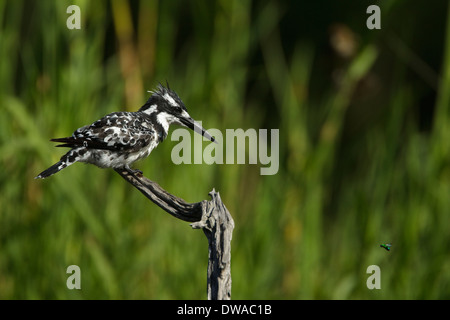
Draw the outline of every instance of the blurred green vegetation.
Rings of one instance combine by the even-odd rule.
[[[207,199],[209,190],[217,189],[236,223],[232,244],[232,298],[240,299],[450,299],[450,147],[450,10],[446,1],[430,2],[398,0],[377,3],[382,11],[382,30],[367,30],[366,25],[368,1],[195,1],[88,1],[76,0],[0,1],[0,299],[205,299],[206,295],[207,241],[202,233],[166,214],[111,170],[77,164],[46,180],[33,180],[34,176],[58,160],[63,151],[54,148],[48,139],[65,136],[108,113],[121,110],[136,111],[148,97],[146,91],[167,80],[185,102],[191,115],[207,128],[275,128],[280,130],[280,169],[275,176],[260,176],[260,165],[175,165],[169,160],[176,141],[167,140],[136,166],[168,191],[191,202]],[[82,30],[68,30],[66,8],[73,3],[81,7]],[[66,268],[73,263],[81,267],[81,290],[68,290]],[[381,290],[368,290],[366,285],[368,265],[381,267]],[[380,243],[393,242],[391,253],[379,248]]]

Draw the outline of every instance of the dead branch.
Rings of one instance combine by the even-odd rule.
[[[227,300],[231,299],[231,268],[230,270],[232,232],[234,228],[234,222],[229,212],[223,203],[218,192],[213,189],[209,194],[213,198],[209,201],[205,200],[195,203],[189,203],[167,192],[155,182],[152,181],[140,174],[136,174],[120,169],[115,169],[115,171],[153,202],[161,208],[173,216],[183,221],[192,222],[191,227],[195,229],[202,229],[208,240],[209,256],[207,276],[207,296],[209,300]]]

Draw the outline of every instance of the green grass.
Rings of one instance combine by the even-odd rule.
[[[191,202],[207,199],[212,187],[219,191],[236,224],[232,244],[232,299],[450,299],[450,256],[447,249],[450,244],[450,168],[449,164],[450,116],[450,11],[444,17],[443,48],[429,48],[440,57],[439,81],[429,129],[421,128],[415,112],[428,85],[420,82],[418,86],[407,62],[383,44],[389,32],[395,29],[401,39],[409,39],[409,30],[396,27],[405,1],[383,8],[383,29],[379,32],[365,30],[364,4],[359,21],[344,15],[338,17],[357,31],[360,45],[354,57],[339,66],[341,80],[337,85],[323,68],[333,57],[303,29],[294,30],[286,39],[282,20],[296,7],[293,3],[237,1],[159,1],[0,1],[0,168],[0,299],[206,299],[207,242],[202,232],[169,216],[113,172],[77,163],[47,180],[33,180],[34,176],[58,160],[63,151],[52,147],[49,138],[64,136],[112,111],[137,110],[146,99],[146,92],[165,80],[179,93],[194,118],[202,121],[206,129],[277,128],[280,134],[280,170],[275,176],[260,176],[259,165],[175,165],[169,161],[174,143],[169,138],[136,166],[170,192]],[[72,3],[81,6],[82,30],[66,29],[66,7]],[[68,290],[66,268],[73,263],[81,267],[81,290]],[[366,268],[374,264],[381,267],[381,290],[368,290]],[[378,246],[385,242],[394,243],[389,253]],[[410,19],[428,16],[426,12],[416,11]],[[415,37],[404,47],[417,48]],[[317,23],[316,28],[327,32],[328,26]]]

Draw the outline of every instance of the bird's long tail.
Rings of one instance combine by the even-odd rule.
[[[79,160],[80,159],[76,156],[77,154],[77,149],[73,149],[61,157],[60,161],[56,163],[36,176],[35,179],[43,179],[48,177],[54,174],[71,165]]]
[[[66,167],[67,167],[66,163],[62,161],[60,161],[58,162],[42,172],[34,178],[37,179],[43,179],[48,177],[58,172]]]

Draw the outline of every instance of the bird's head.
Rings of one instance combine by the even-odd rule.
[[[139,111],[155,118],[158,123],[161,124],[167,134],[169,124],[175,123],[187,127],[203,136],[213,142],[216,140],[199,124],[190,116],[183,102],[175,91],[171,90],[167,83],[167,88],[162,85],[160,83],[155,91],[148,91],[153,93],[146,103]]]

